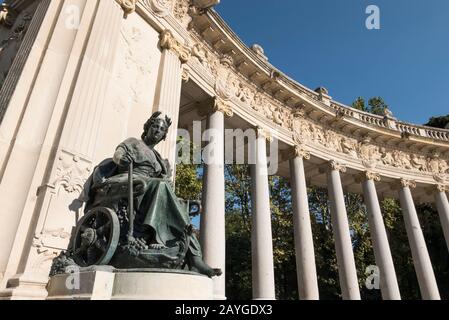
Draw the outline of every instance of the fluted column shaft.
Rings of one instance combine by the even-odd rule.
[[[383,300],[400,300],[401,298],[393,261],[386,232],[378,197],[374,180],[380,181],[380,177],[377,175],[368,173],[362,179],[363,192],[367,209],[369,226],[375,257],[376,263],[380,270],[380,284]]]
[[[444,235],[448,249],[449,249],[449,202],[446,193],[447,188],[441,187],[442,188],[438,187],[436,191],[435,196],[435,200],[439,215]]]
[[[411,250],[422,298],[425,300],[439,300],[440,298],[439,292],[431,262],[426,245],[423,233],[420,224],[410,188],[417,185],[413,182],[403,180],[399,193],[401,206],[403,214],[407,234]]]
[[[351,238],[350,234],[349,225],[340,174],[340,171],[346,171],[346,168],[336,163],[331,163],[331,167],[328,173],[328,189],[331,208],[331,218],[334,235],[339,273],[340,284],[342,291],[342,296],[344,300],[361,300],[360,294],[354,257]]]
[[[172,122],[172,130],[169,131],[167,139],[159,144],[158,148],[163,158],[168,159],[173,170],[173,174],[176,164],[176,153],[177,131],[179,120],[179,111],[181,98],[182,78],[182,64],[190,58],[190,51],[175,39],[170,31],[166,30],[161,33],[160,40],[160,45],[162,49],[162,53],[158,86],[155,98],[154,107],[154,112],[159,111],[171,118]]]
[[[18,231],[22,219],[31,220],[32,210],[28,215],[24,214],[27,205],[34,202],[37,187],[42,180],[38,181],[44,174],[39,164],[42,155],[49,154],[52,148],[52,143],[45,143],[53,115],[57,111],[60,97],[60,92],[66,76],[69,71],[67,69],[76,39],[79,35],[77,29],[70,29],[66,28],[67,15],[64,10],[71,6],[77,6],[82,13],[89,4],[84,0],[65,1],[62,7],[60,2],[52,1],[45,14],[43,32],[50,32],[50,39],[39,32],[35,45],[37,50],[41,50],[40,46],[45,47],[39,69],[35,76],[34,83],[30,85],[29,92],[22,93],[28,97],[23,99],[24,106],[19,124],[14,124],[14,130],[17,130],[14,140],[9,147],[10,151],[2,173],[0,189],[0,200],[2,204],[2,223],[0,227],[0,274],[5,273],[5,278],[1,287],[5,287],[7,278],[13,274],[5,269],[12,261],[15,266],[8,269],[16,269],[21,252],[16,252],[17,258],[13,257],[16,238],[26,237],[26,233]],[[53,28],[47,28],[48,24],[53,24]],[[27,239],[21,239],[22,243]]]
[[[221,268],[223,272],[222,276],[214,278],[214,295],[215,299],[220,300],[226,299],[225,292],[225,254],[226,250],[225,235],[225,189],[224,166],[224,113],[216,109],[207,116],[207,132],[204,137],[209,143],[205,150],[203,156],[205,163],[203,177],[203,213],[201,219],[201,242],[203,250],[204,261],[214,268]]]
[[[255,148],[255,157],[256,163],[251,165],[251,179],[252,185],[251,189],[252,211],[252,273],[253,299],[258,300],[275,300],[275,294],[274,268],[273,257],[273,248],[271,222],[271,217],[267,159],[266,141],[267,137],[261,132],[256,139]]]
[[[318,300],[319,296],[313,239],[311,224],[304,165],[304,158],[310,158],[310,155],[300,149],[296,149],[295,155],[290,161],[290,167],[292,194],[294,232],[297,273],[299,294],[300,300]]]

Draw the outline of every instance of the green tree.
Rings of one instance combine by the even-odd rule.
[[[185,164],[179,164],[176,166],[175,183],[175,192],[177,196],[183,199],[188,200],[200,200],[202,191],[202,181],[200,171],[201,165],[193,164],[193,160],[189,163]],[[190,142],[184,141],[180,138],[178,141],[178,146],[181,146],[181,144],[187,144],[189,148],[190,152],[190,160],[196,147]]]
[[[448,127],[449,125],[449,115],[444,116],[432,117],[431,117],[429,121],[424,125],[427,126],[444,129],[446,128],[449,129]]]
[[[369,112],[367,108],[366,109],[365,100],[363,97],[359,97],[352,103],[352,107],[358,110],[366,112]]]
[[[366,105],[365,99],[362,97],[358,97],[352,104],[351,106],[356,109],[359,110],[377,115],[384,116],[385,112],[389,107],[385,102],[382,97],[374,97],[370,99],[369,98],[368,105]]]

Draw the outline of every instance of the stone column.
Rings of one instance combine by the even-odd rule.
[[[34,170],[28,197],[33,200],[26,203],[20,220],[19,231],[15,238],[13,250],[8,264],[7,273],[9,279],[7,289],[0,292],[0,298],[17,299],[30,299],[43,298],[47,293],[45,289],[52,260],[62,250],[66,250],[73,227],[82,214],[81,203],[76,201],[83,189],[83,185],[92,171],[100,122],[105,120],[103,112],[105,107],[109,105],[108,95],[123,17],[123,9],[114,1],[83,1],[84,10],[66,62],[60,85],[56,94],[54,107],[48,121],[48,126],[43,135],[43,147],[38,156],[38,164]],[[67,39],[66,16],[61,15],[61,33],[58,38],[52,37],[52,41],[66,43]],[[48,86],[48,76],[38,80],[36,85]],[[73,1],[66,1],[67,6]],[[47,105],[36,105],[41,108]],[[49,58],[55,59],[51,54]]]
[[[377,173],[369,172],[362,173],[360,178],[362,182],[363,191],[366,207],[371,237],[373,245],[376,263],[380,271],[380,284],[383,300],[400,300],[401,298],[390,248],[380,206],[375,184],[375,181],[380,182],[380,177]]]
[[[422,298],[425,300],[439,300],[440,298],[439,292],[431,262],[427,249],[425,241],[412,196],[411,189],[416,187],[416,183],[413,181],[402,179],[401,181],[399,195],[407,234],[411,250]]]
[[[267,154],[266,144],[268,139],[270,139],[269,135],[263,130],[259,128],[257,134],[257,138],[254,146],[255,156],[255,164],[251,164],[251,181],[252,185],[251,189],[252,211],[252,275],[253,299],[258,300],[275,300],[275,295],[274,266],[273,259],[273,248],[271,222],[270,197],[268,179]]]
[[[180,43],[174,37],[170,30],[164,30],[160,36],[160,46],[162,50],[162,54],[158,84],[155,99],[153,111],[159,111],[170,117],[173,123],[167,139],[157,147],[163,158],[168,159],[173,170],[173,175],[175,171],[177,131],[179,120],[179,114],[183,73],[182,64],[187,63],[191,55],[190,49]]]
[[[222,276],[214,278],[214,296],[216,300],[222,300],[226,299],[225,292],[225,254],[226,250],[225,235],[225,189],[224,166],[225,161],[224,156],[224,119],[225,115],[232,116],[234,112],[222,101],[216,98],[202,111],[207,114],[207,130],[204,135],[203,139],[210,142],[203,151],[203,158],[205,163],[203,177],[203,197],[202,201],[203,209],[203,213],[201,217],[201,243],[203,251],[204,261],[214,268],[221,268],[223,272]]]
[[[342,291],[342,296],[344,300],[361,300],[354,257],[345,202],[343,189],[341,181],[340,172],[346,172],[346,167],[332,160],[328,172],[328,187],[331,215],[331,220],[334,233],[339,274],[340,284]]]
[[[292,195],[293,209],[294,237],[295,241],[296,261],[298,282],[299,296],[301,300],[319,300],[319,294],[315,261],[315,256],[312,231],[310,217],[309,205],[303,159],[310,159],[310,153],[306,151],[300,146],[295,147],[293,158],[290,161],[290,168]]]
[[[81,13],[87,18],[90,5],[84,0],[67,0],[62,5],[60,1],[52,1],[47,9],[42,28],[46,35],[39,34],[34,45],[37,51],[41,51],[40,64],[33,80],[28,82],[29,88],[21,87],[23,98],[14,97],[10,105],[10,111],[14,110],[20,112],[20,116],[16,117],[17,122],[13,125],[9,123],[16,133],[9,147],[9,153],[4,162],[0,188],[0,201],[2,205],[0,232],[0,274],[5,273],[5,278],[0,287],[4,288],[8,279],[12,274],[5,269],[10,263],[19,264],[21,252],[14,252],[13,247],[17,237],[26,237],[29,230],[23,229],[18,233],[21,222],[24,218],[30,223],[31,217],[26,215],[26,206],[35,204],[36,198],[36,192],[39,185],[42,181],[46,164],[40,163],[40,159],[51,153],[54,141],[48,142],[46,138],[54,112],[60,104],[60,100],[64,98],[61,94],[64,88],[64,79],[74,75],[68,67],[72,52],[75,48],[76,39],[81,36],[77,28],[67,29],[68,7],[75,6],[79,8]],[[34,59],[34,49],[29,59]],[[23,74],[24,79],[30,76]],[[33,215],[31,210],[28,215]],[[45,50],[40,49],[45,46]]]
[[[448,199],[446,193],[448,191],[448,187],[443,185],[438,185],[436,188],[435,196],[435,200],[436,204],[438,210],[443,231],[446,242],[448,248],[449,250],[449,204]]]

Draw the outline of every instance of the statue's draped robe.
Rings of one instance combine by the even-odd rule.
[[[133,160],[134,166],[133,176],[134,186],[141,187],[135,198],[136,215],[135,220],[135,231],[139,234],[153,235],[157,243],[170,247],[175,245],[181,238],[185,229],[191,222],[186,208],[176,196],[170,182],[165,179],[168,173],[167,164],[156,150],[150,148],[141,140],[131,138],[119,145],[117,149],[129,160]],[[106,184],[126,184],[128,180],[128,168],[116,165],[112,159],[107,159],[96,168],[88,184],[89,200],[85,210],[89,210],[93,206],[102,205],[95,198],[95,190],[100,186]],[[189,251],[196,256],[201,256],[201,247],[196,237],[192,235],[190,239]],[[122,198],[127,198],[124,192]]]

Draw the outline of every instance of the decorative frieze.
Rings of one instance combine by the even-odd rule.
[[[444,176],[449,174],[449,165],[447,160],[442,158],[438,153],[434,153],[427,155],[408,152],[391,147],[381,146],[373,142],[369,135],[361,138],[351,136],[347,134],[343,134],[334,129],[326,128],[310,119],[305,118],[302,111],[295,111],[294,116],[293,136],[295,141],[300,141],[303,143],[318,145],[361,161],[366,168],[373,169],[379,166],[385,166],[431,174]]]

